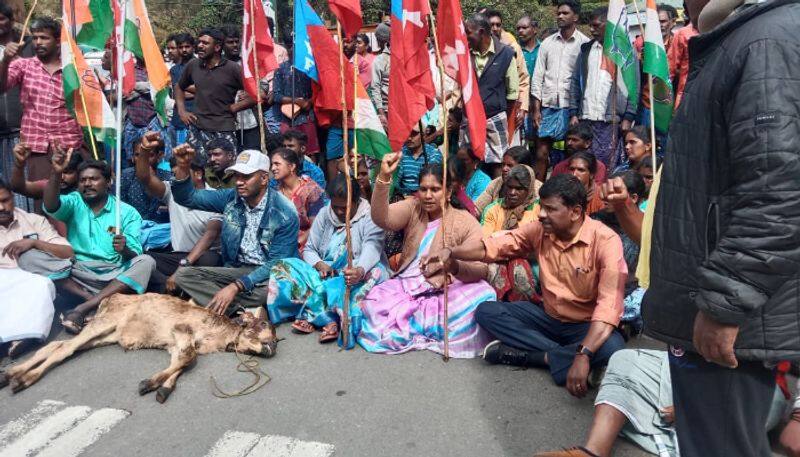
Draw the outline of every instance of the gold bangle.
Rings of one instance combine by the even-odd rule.
[[[379,176],[378,175],[375,179],[376,183],[387,185],[391,185],[392,184],[392,180],[386,181],[381,180]]]

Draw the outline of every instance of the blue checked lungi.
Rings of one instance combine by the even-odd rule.
[[[538,133],[540,138],[548,138],[556,140],[564,140],[569,123],[569,109],[563,109],[545,107],[541,109],[542,118]]]

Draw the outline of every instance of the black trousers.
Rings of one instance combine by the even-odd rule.
[[[168,252],[148,251],[146,254],[150,255],[156,262],[156,268],[152,273],[148,287],[148,291],[162,293],[166,293],[166,282],[169,276],[175,273],[179,267],[179,262],[187,256],[188,252]],[[221,266],[221,257],[218,251],[208,251],[202,254],[192,266]]]
[[[688,352],[676,357],[680,352],[671,350],[669,355],[678,442],[682,457],[707,457],[714,456],[737,457],[767,457],[772,456],[765,426],[769,413],[775,389],[775,378],[773,372],[765,367],[762,362],[740,361],[737,369],[731,369],[707,362],[699,354]]]

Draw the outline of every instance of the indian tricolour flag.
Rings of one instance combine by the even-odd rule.
[[[167,124],[166,107],[166,102],[170,85],[170,75],[155,39],[144,0],[127,0],[124,19],[124,48],[145,63],[150,87],[150,92],[156,111],[163,125]]]
[[[673,110],[673,92],[669,74],[669,68],[667,56],[661,33],[659,20],[655,0],[647,0],[645,34],[643,57],[643,72],[652,76],[652,86],[651,91],[653,102],[651,108],[654,114],[655,126],[660,132],[667,132]]]
[[[385,154],[391,152],[391,149],[388,138],[379,119],[375,108],[367,94],[365,88],[359,80],[356,86],[356,90],[354,122],[358,153],[371,157],[377,160],[381,160]]]
[[[111,32],[106,26],[113,26],[112,22],[105,21],[112,15],[107,0],[105,4],[108,8],[107,15],[102,21],[96,20],[95,14],[106,14],[102,8],[91,8],[90,5],[96,0],[64,0],[62,21],[61,46],[62,78],[65,102],[69,111],[83,128],[90,129],[95,137],[100,141],[110,141],[114,136],[116,124],[114,114],[104,94],[103,89],[95,72],[87,63],[73,36],[73,32],[84,40],[80,43],[100,42],[104,35],[106,40]],[[86,31],[91,29],[92,35]],[[101,21],[105,26],[100,26]]]
[[[604,39],[603,52],[616,66],[619,70],[622,83],[619,87],[621,92],[626,95],[631,104],[637,105],[639,97],[638,84],[639,74],[636,62],[637,57],[628,35],[628,19],[625,0],[610,0]]]

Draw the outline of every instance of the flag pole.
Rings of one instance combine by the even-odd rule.
[[[655,125],[653,87],[653,78],[652,74],[648,73],[649,98],[650,106],[650,121],[651,143],[651,151],[653,164],[653,171],[656,171],[657,164]],[[641,14],[636,0],[633,1],[639,24],[640,31],[643,41],[643,48],[646,42],[645,30],[643,24],[642,26]],[[644,50],[642,57],[644,60]]]
[[[430,29],[433,36],[435,53],[439,71],[441,107],[441,120],[443,127],[443,187],[445,191],[442,196],[442,221],[441,225],[442,231],[442,249],[446,248],[445,226],[445,218],[447,203],[448,158],[449,148],[449,136],[447,128],[447,115],[445,77],[444,66],[439,46],[435,20],[431,9],[429,17],[431,27]],[[446,363],[450,358],[449,351],[449,324],[448,277],[446,271],[444,277],[443,293],[444,336],[443,340],[444,348],[443,358]]]
[[[116,31],[117,63],[117,85],[116,90],[117,120],[117,127],[116,144],[114,157],[115,167],[115,194],[116,198],[115,205],[115,231],[118,236],[121,232],[121,178],[122,146],[122,102],[123,90],[122,86],[124,59],[124,34],[123,30],[125,22],[125,17],[126,11],[125,0],[119,0],[119,23]]]
[[[23,25],[21,35],[18,44],[21,47],[23,44],[30,20],[35,9],[37,5],[38,0],[34,0],[32,5],[27,15]]]
[[[250,0],[249,3],[250,35],[251,55],[253,59],[255,72],[258,121],[260,136],[260,147],[262,154],[267,154],[265,138],[265,130],[261,92],[261,79],[259,69],[257,43],[256,45],[255,32],[255,24],[254,7],[253,2],[258,0]]]
[[[347,200],[345,216],[345,225],[347,260],[347,268],[351,270],[353,261],[352,240],[351,233],[352,189],[351,175],[348,164],[348,158],[349,154],[348,145],[348,131],[346,97],[346,84],[344,68],[343,38],[341,26],[341,22],[337,21],[337,35],[339,47],[340,73],[341,82],[342,124],[342,136],[344,168],[346,177]],[[343,348],[346,349],[349,343],[350,313],[350,301],[351,287],[346,285],[342,310],[341,329]]]

